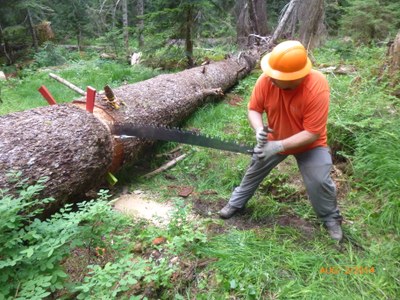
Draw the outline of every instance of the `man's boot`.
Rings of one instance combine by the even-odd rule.
[[[341,222],[336,220],[331,220],[333,221],[329,221],[325,222],[325,227],[326,227],[328,232],[332,239],[336,240],[340,242],[343,238],[343,235],[341,227]]]
[[[243,209],[232,206],[228,203],[218,212],[219,216],[224,219],[228,219],[232,217],[235,213]]]

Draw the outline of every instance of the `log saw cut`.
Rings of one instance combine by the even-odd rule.
[[[118,171],[122,166],[136,162],[151,142],[139,138],[121,139],[112,134],[114,124],[135,124],[173,126],[179,124],[210,97],[218,97],[251,71],[255,64],[258,55],[243,54],[238,57],[190,69],[174,74],[161,75],[145,81],[120,87],[113,89],[114,97],[110,100],[111,94],[97,95],[95,107],[92,114],[85,109],[87,104],[85,99],[79,99],[70,104],[53,105],[6,115],[0,117],[0,189],[12,191],[16,190],[15,183],[9,180],[8,174],[18,172],[31,184],[46,176],[45,188],[40,196],[45,197],[53,197],[57,200],[47,207],[46,211],[54,211],[67,202],[78,201],[79,197],[102,182],[108,173]]]

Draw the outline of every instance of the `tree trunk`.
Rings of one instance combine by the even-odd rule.
[[[82,50],[82,31],[80,25],[78,25],[77,32],[77,43],[78,51],[81,52]]]
[[[129,57],[130,57],[129,42],[129,36],[128,17],[128,0],[123,0],[122,3],[122,9],[123,27],[123,32],[125,47],[126,56]]]
[[[2,26],[0,23],[0,42],[3,42],[4,44],[4,46],[2,47],[4,54],[7,59],[7,64],[10,65],[13,63],[13,60],[8,51],[9,47],[8,42],[4,36],[3,29],[2,30]]]
[[[307,49],[311,49],[316,47],[320,45],[322,38],[326,35],[324,23],[325,13],[324,0],[306,0],[301,2],[297,16],[299,25],[298,28],[298,36],[300,41]]]
[[[187,64],[189,68],[193,67],[194,66],[193,55],[193,42],[192,38],[193,18],[193,7],[192,5],[188,5],[186,9],[186,13],[185,34],[185,49],[187,60]]]
[[[50,196],[56,198],[57,202],[46,207],[47,212],[53,212],[67,201],[77,201],[81,195],[102,182],[108,172],[115,172],[125,165],[135,163],[150,144],[142,139],[133,138],[120,140],[112,135],[112,128],[115,123],[135,123],[165,125],[176,125],[186,118],[201,104],[220,89],[224,91],[231,87],[254,67],[256,58],[254,54],[241,55],[239,60],[231,59],[187,70],[174,74],[161,75],[149,80],[113,89],[115,96],[127,104],[116,110],[109,108],[103,100],[97,99],[97,104],[93,114],[86,112],[83,100],[70,104],[56,105],[0,116],[0,185],[0,189],[8,189],[12,192],[16,190],[16,186],[8,180],[6,174],[14,171],[21,172],[21,177],[27,179],[30,185],[45,176],[48,178],[41,196],[45,197]]]
[[[258,34],[262,36],[267,36],[269,31],[268,28],[267,18],[267,14],[266,1],[264,0],[252,0],[255,2],[254,7],[257,18]]]
[[[284,7],[284,12],[280,19],[277,27],[275,30],[273,35],[271,39],[271,43],[274,44],[276,43],[278,39],[282,36],[285,30],[288,26],[288,24],[296,7],[298,4],[298,0],[292,0]]]
[[[247,20],[246,16],[247,14],[247,4],[246,0],[237,0],[235,5],[236,19],[236,21],[237,44],[241,50],[247,47],[248,35],[247,24],[246,26]]]
[[[308,50],[319,45],[325,33],[324,20],[325,15],[324,8],[324,0],[291,0],[285,7],[284,12],[272,37],[271,42],[276,44],[279,38],[292,39],[298,39]]]
[[[399,31],[396,36],[392,44],[390,45],[388,53],[389,59],[389,64],[388,75],[390,79],[390,86],[392,87],[396,87],[400,82],[400,31]],[[393,94],[398,97],[400,97],[400,89],[398,89],[393,91]]]
[[[252,25],[251,26],[252,29],[254,34],[262,36],[266,36],[268,33],[267,19],[266,10],[266,5],[264,0],[247,0],[248,5],[249,17]]]
[[[31,33],[32,37],[33,44],[34,46],[35,52],[38,52],[38,44],[39,44],[38,40],[32,19],[31,14],[29,9],[27,9],[27,13],[29,25],[29,29]]]
[[[256,9],[255,6],[254,0],[249,0],[247,1],[248,7],[248,11],[250,22],[250,29],[252,33],[257,34],[259,33],[259,29],[258,22],[257,14],[255,10]]]
[[[237,0],[236,3],[237,21],[236,25],[237,33],[237,42],[240,48],[248,48],[252,44],[257,43],[258,45],[260,40],[255,38],[256,35],[262,37],[267,35],[268,30],[267,25],[267,20],[265,2],[264,0]]]
[[[143,18],[144,12],[144,1],[142,0],[137,0],[136,4],[137,16],[137,22],[138,40],[138,45],[140,49],[144,47],[144,36],[143,38],[144,22]]]

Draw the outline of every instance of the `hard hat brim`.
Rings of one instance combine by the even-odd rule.
[[[312,64],[309,58],[307,56],[307,62],[303,69],[299,70],[295,72],[283,72],[275,70],[269,65],[269,60],[271,53],[270,53],[266,55],[261,59],[261,68],[264,74],[272,78],[285,81],[296,80],[304,77],[309,74],[310,71],[312,67]]]

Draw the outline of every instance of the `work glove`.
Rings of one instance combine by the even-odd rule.
[[[257,144],[261,146],[262,145],[264,145],[267,141],[268,130],[267,127],[260,127],[256,129],[256,136]]]
[[[254,154],[261,160],[266,160],[272,156],[280,152],[284,151],[284,149],[283,145],[281,141],[268,141],[262,145],[258,144],[254,149]]]

